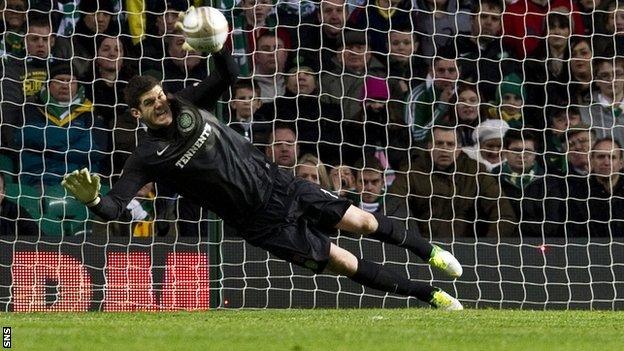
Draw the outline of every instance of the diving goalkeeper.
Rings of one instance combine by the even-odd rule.
[[[181,91],[170,98],[156,79],[148,76],[136,76],[130,80],[125,95],[132,116],[142,121],[148,128],[148,133],[126,162],[121,176],[106,196],[99,196],[100,179],[85,169],[65,175],[62,185],[96,214],[107,220],[121,219],[129,220],[131,216],[126,206],[142,186],[149,182],[165,185],[188,199],[220,216],[225,222],[238,230],[243,238],[251,244],[264,249],[280,258],[318,273],[327,271],[346,276],[360,284],[383,291],[417,298],[437,308],[448,310],[462,310],[460,302],[449,294],[428,284],[412,281],[389,270],[383,266],[357,257],[331,242],[329,236],[336,228],[407,248],[434,267],[455,278],[463,273],[459,263],[449,252],[431,244],[419,236],[409,236],[404,229],[383,215],[368,213],[312,183],[294,176],[271,162],[247,140],[220,122],[206,110],[214,106],[217,100],[237,79],[238,67],[227,52],[220,45],[208,50],[214,58],[215,67],[210,76],[198,84]]]

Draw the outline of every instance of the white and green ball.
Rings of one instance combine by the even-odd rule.
[[[186,41],[190,46],[199,51],[208,52],[213,52],[221,49],[227,39],[228,33],[228,23],[224,15],[218,10],[212,7],[204,6],[205,7],[190,8],[185,15],[182,25],[187,37]]]

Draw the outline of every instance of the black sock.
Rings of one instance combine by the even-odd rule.
[[[368,237],[387,243],[399,246],[410,250],[424,261],[428,261],[430,257],[433,247],[428,241],[421,237],[418,233],[413,233],[411,236],[406,230],[403,224],[398,222],[378,213],[372,213],[378,223],[378,228],[376,232],[368,236]]]
[[[388,269],[381,265],[362,259],[358,259],[358,268],[355,274],[350,278],[354,281],[368,287],[387,292],[394,293],[406,296],[413,296],[425,302],[430,302],[433,293],[436,289],[432,286],[428,284],[412,281]]]

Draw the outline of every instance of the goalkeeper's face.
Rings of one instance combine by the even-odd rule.
[[[149,91],[143,94],[139,99],[140,103],[138,109],[133,109],[132,113],[136,118],[140,118],[150,129],[158,129],[169,126],[173,120],[172,114],[167,97],[165,93],[160,85],[157,85]]]

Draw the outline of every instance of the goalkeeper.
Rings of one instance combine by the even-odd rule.
[[[213,54],[215,66],[210,76],[195,86],[189,87],[172,96],[166,94],[157,80],[148,76],[138,76],[131,79],[125,92],[131,115],[142,121],[148,128],[147,135],[136,148],[126,163],[121,177],[106,196],[99,196],[100,178],[84,169],[67,174],[62,182],[66,189],[99,216],[107,220],[131,218],[126,206],[141,187],[153,181],[170,188],[199,205],[217,214],[227,223],[238,230],[249,243],[264,249],[280,258],[320,273],[326,270],[343,275],[363,285],[387,292],[416,297],[440,309],[452,310],[463,309],[459,301],[445,292],[428,284],[413,281],[394,273],[381,265],[361,259],[331,242],[328,235],[337,229],[359,234],[409,249],[434,267],[454,278],[461,276],[462,270],[456,259],[448,252],[430,244],[420,236],[407,236],[405,230],[383,215],[367,213],[313,183],[294,177],[290,172],[280,169],[243,137],[221,123],[207,111],[237,78],[238,68],[228,53],[219,46],[206,50]]]

